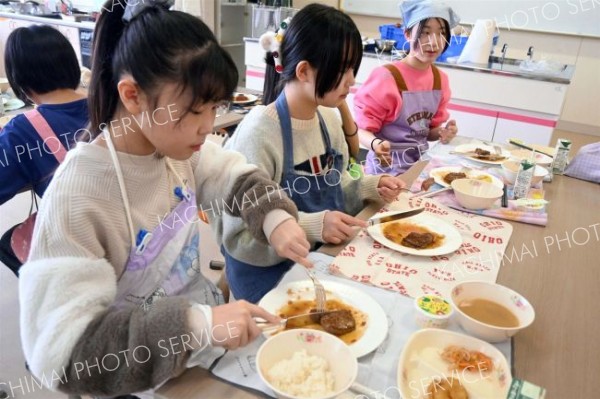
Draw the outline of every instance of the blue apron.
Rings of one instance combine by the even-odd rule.
[[[345,171],[343,155],[339,152],[332,148],[328,131],[322,116],[317,112],[322,136],[325,146],[328,168],[325,173],[314,175],[297,174],[294,168],[293,140],[290,113],[283,91],[275,102],[280,122],[283,141],[283,172],[280,186],[289,188],[290,197],[300,211],[310,213],[319,212],[325,210],[333,210],[344,211],[344,204],[343,191],[341,185],[341,176]],[[236,299],[244,299],[255,304],[277,284],[294,263],[289,259],[272,266],[254,266],[232,258],[222,246],[221,250],[225,258],[226,272],[230,290]]]

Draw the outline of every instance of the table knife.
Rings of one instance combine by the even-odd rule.
[[[367,220],[370,226],[377,224],[385,223],[402,219],[410,217],[418,214],[424,211],[425,208],[419,208],[411,210],[405,211],[396,212],[398,213],[389,214],[379,217],[373,217]]]

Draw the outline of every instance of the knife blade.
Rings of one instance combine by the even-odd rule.
[[[380,224],[398,220],[410,217],[418,214],[424,211],[425,208],[418,208],[413,210],[405,211],[401,211],[393,214],[389,214],[381,217],[373,217],[367,220],[370,227],[376,224]]]
[[[326,310],[326,311],[307,313],[302,314],[288,317],[283,319],[277,324],[270,323],[265,321],[257,321],[256,323],[262,331],[278,328],[285,327],[290,320],[301,318],[305,318],[317,315],[321,315],[321,316],[339,311],[340,310]]]

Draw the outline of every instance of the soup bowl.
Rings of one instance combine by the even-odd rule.
[[[492,183],[490,183],[475,179],[455,179],[451,184],[457,201],[465,208],[474,210],[487,209],[491,208],[497,200],[501,198],[503,194],[503,190]]]
[[[535,313],[533,307],[524,297],[513,290],[498,284],[480,281],[467,281],[458,284],[452,289],[450,301],[454,308],[459,323],[465,331],[474,336],[492,343],[506,340],[514,335],[519,331],[529,326],[535,320]],[[460,305],[472,300],[483,300],[492,302],[503,307],[511,313],[517,319],[517,325],[512,327],[502,327],[488,322],[484,322],[466,314]],[[486,315],[490,315],[494,316],[494,310],[485,309]]]
[[[520,165],[519,161],[508,160],[502,163],[502,173],[505,178],[507,183],[513,185],[515,184],[519,169]],[[545,176],[549,173],[548,169],[539,165],[536,165],[534,171],[534,175],[532,176],[531,185],[535,185],[541,182]]]
[[[349,346],[337,337],[326,332],[309,329],[293,329],[278,333],[265,341],[259,349],[256,356],[256,364],[258,373],[263,382],[276,393],[277,398],[288,399],[300,399],[308,396],[318,399],[335,398],[350,387],[356,378],[358,370],[358,363]],[[320,394],[314,391],[323,383],[323,373],[315,373],[315,369],[323,371],[321,360],[326,361],[334,383],[333,390],[326,393],[322,392]],[[305,356],[318,357],[309,359]]]

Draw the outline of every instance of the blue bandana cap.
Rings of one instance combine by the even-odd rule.
[[[460,18],[452,9],[444,3],[438,0],[404,0],[400,5],[400,10],[402,13],[404,28],[409,29],[421,21],[430,18],[442,18],[448,22],[451,29],[458,25]]]

